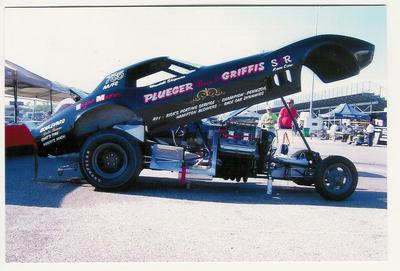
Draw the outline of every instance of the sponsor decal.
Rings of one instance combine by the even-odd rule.
[[[96,102],[101,102],[107,100],[113,99],[121,96],[121,93],[117,92],[113,93],[105,94],[103,94],[96,96]]]
[[[166,80],[164,80],[160,82],[150,85],[149,88],[153,88],[164,84],[176,81],[184,78],[186,76],[180,76],[182,77],[178,77],[170,78]]]
[[[124,75],[124,71],[123,70],[111,74],[106,77],[106,80],[103,87],[103,90],[106,90],[116,86],[118,86],[120,80],[123,79]]]
[[[90,99],[82,103],[76,105],[76,111],[78,111],[78,110],[87,108],[87,107],[95,102],[95,99]]]
[[[289,68],[289,67],[293,66],[292,62],[291,57],[290,55],[285,55],[285,56],[278,58],[272,59],[271,61],[272,71],[277,71],[283,69]]]
[[[195,88],[204,88],[209,87],[209,86],[217,83],[221,81],[220,77],[219,76],[215,76],[214,79],[208,80],[209,81],[204,81],[201,79],[195,82]]]
[[[45,126],[40,129],[40,132],[41,134],[56,127],[61,125],[65,123],[65,118],[64,118],[62,119],[61,119],[57,121]]]
[[[143,95],[144,101],[146,103],[157,101],[168,97],[174,96],[194,90],[193,89],[193,84],[191,83],[188,83],[177,86],[176,86],[166,89],[156,92]]]
[[[61,135],[56,138],[54,138],[44,143],[43,142],[43,146],[47,146],[54,143],[62,140],[66,138],[66,135],[64,134],[62,135]]]
[[[252,64],[233,70],[224,72],[221,76],[221,79],[225,81],[233,79],[238,78],[252,74],[254,74],[260,72],[264,70],[264,62],[260,62],[256,64]]]
[[[201,112],[209,111],[209,110],[217,108],[217,105],[215,100],[214,100],[201,104],[198,105],[198,113],[203,113]]]
[[[169,120],[171,121],[176,120],[187,118],[194,116],[198,114],[208,112],[209,116],[210,115],[214,114],[218,108],[242,103],[244,101],[252,99],[260,99],[260,97],[264,96],[267,90],[266,85],[258,88],[248,90],[244,90],[244,92],[224,97],[219,96],[207,101],[202,101],[197,104],[188,106],[181,109],[167,112],[160,114],[157,112],[153,112],[157,115],[151,117],[151,121],[155,122]],[[210,91],[210,89],[207,90]]]
[[[262,96],[265,94],[266,88],[265,86],[258,88],[246,91],[247,92],[240,93],[223,98],[222,101],[224,106],[232,105],[244,101]]]
[[[224,92],[218,89],[214,88],[205,88],[197,93],[193,99],[192,102],[198,102],[203,100],[208,97],[213,97],[218,96],[224,94]]]
[[[43,138],[42,136],[41,140],[42,142],[46,141],[59,135],[60,133],[60,131],[62,127],[56,127],[50,130],[48,130],[42,133]]]
[[[82,103],[76,105],[76,111],[87,108],[91,104],[100,102],[116,98],[121,96],[121,93],[117,92],[113,92],[115,93],[103,94],[97,96],[93,99],[88,100]]]

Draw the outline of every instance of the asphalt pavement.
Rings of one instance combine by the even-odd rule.
[[[111,193],[97,190],[83,180],[78,170],[66,171],[61,177],[57,173],[56,167],[68,163],[73,157],[68,156],[59,158],[39,158],[39,180],[33,181],[33,156],[6,157],[6,262],[206,262],[222,261],[226,262],[261,261],[387,261],[387,198],[386,147],[380,146],[371,147],[348,145],[343,142],[309,140],[311,147],[323,155],[336,154],[346,156],[354,162],[359,172],[359,184],[355,193],[345,201],[339,202],[326,201],[319,196],[312,187],[299,186],[289,181],[274,181],[273,195],[266,195],[266,180],[250,178],[247,184],[217,179],[210,181],[192,181],[190,190],[181,186],[175,173],[159,171],[144,170],[135,186],[128,189]],[[292,151],[302,148],[298,137],[290,146]]]

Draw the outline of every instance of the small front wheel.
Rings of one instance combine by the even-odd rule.
[[[340,156],[330,156],[320,161],[322,162],[318,164],[314,178],[315,187],[317,191],[320,195],[326,199],[338,201],[343,200],[347,198],[352,195],[356,188],[358,181],[358,174],[356,169],[353,163],[348,159],[344,157]]]
[[[87,180],[89,183],[98,188],[107,189],[112,189],[121,188],[126,186],[139,175],[142,163],[142,155],[137,143],[131,141],[119,131],[109,130],[111,131],[103,131],[89,137],[81,148],[80,157],[80,166],[82,174]]]

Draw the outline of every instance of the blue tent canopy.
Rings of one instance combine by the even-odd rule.
[[[369,114],[364,113],[358,110],[352,106],[345,103],[338,105],[335,109],[327,113],[318,115],[323,118],[349,119],[368,120],[370,119],[370,118]]]

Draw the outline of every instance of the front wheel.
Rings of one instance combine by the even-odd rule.
[[[131,141],[125,136],[118,131],[111,130],[98,133],[89,137],[81,148],[79,161],[82,174],[88,182],[97,188],[106,189],[115,189],[124,187],[131,183],[139,174],[142,167],[142,154],[136,142]]]
[[[314,179],[316,191],[325,199],[338,201],[343,200],[347,198],[352,195],[356,188],[358,181],[358,174],[356,169],[353,163],[348,159],[344,157],[340,156],[330,156],[320,161],[322,162],[318,164]]]

